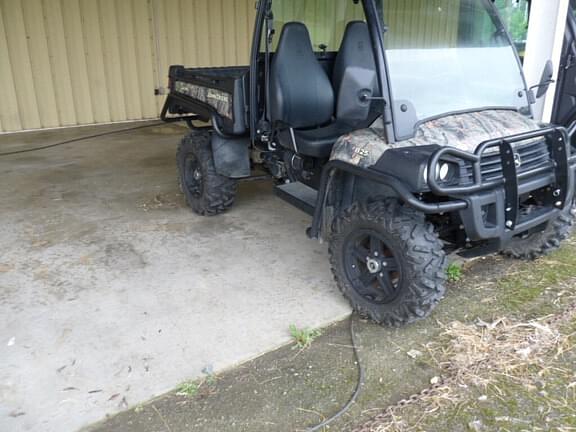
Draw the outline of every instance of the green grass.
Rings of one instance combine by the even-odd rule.
[[[318,329],[311,329],[303,328],[301,329],[292,324],[289,328],[291,336],[298,347],[302,349],[307,348],[311,345],[314,340],[321,335],[321,331]]]
[[[134,412],[138,414],[144,412],[145,408],[144,405],[140,404],[138,405],[134,408]]]
[[[533,262],[525,262],[518,266],[517,270],[500,280],[498,284],[498,289],[500,293],[499,299],[506,308],[515,311],[522,309],[539,298],[547,288],[560,284],[569,280],[576,276],[576,248],[574,244],[566,243],[562,249],[548,256],[539,259]]]
[[[451,263],[448,267],[446,271],[447,277],[449,282],[453,283],[458,282],[462,279],[463,274],[463,270],[461,265],[457,263]]]
[[[196,381],[186,381],[178,386],[176,390],[178,390],[176,394],[180,396],[193,397],[197,394],[200,387],[200,384]]]
[[[205,368],[203,371],[204,377],[196,380],[189,380],[179,385],[176,389],[176,394],[180,396],[184,396],[192,398],[198,395],[201,388],[204,390],[212,388],[217,383],[217,378],[212,372],[211,368]]]

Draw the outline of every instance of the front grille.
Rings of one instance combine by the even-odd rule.
[[[514,151],[520,156],[521,166],[517,170],[518,174],[538,168],[542,166],[550,161],[550,156],[547,144],[545,140],[539,140],[528,143],[514,146]],[[502,178],[502,161],[499,151],[491,152],[487,151],[482,158],[481,165],[482,182],[485,182]],[[473,167],[471,163],[462,163],[460,169],[460,185],[474,184]]]

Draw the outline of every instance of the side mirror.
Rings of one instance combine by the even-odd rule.
[[[548,60],[545,65],[541,78],[540,83],[529,88],[531,102],[535,104],[535,99],[538,99],[544,96],[547,92],[549,88],[550,84],[554,83],[553,77],[554,75],[554,67],[552,61]],[[538,90],[534,99],[533,89],[538,89]]]

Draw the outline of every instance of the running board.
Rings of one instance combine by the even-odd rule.
[[[317,194],[318,194],[316,190],[300,182],[293,182],[274,187],[274,192],[278,197],[299,209],[312,216],[314,215],[315,205],[316,207]]]
[[[488,243],[470,248],[457,251],[455,254],[465,259],[472,259],[492,254],[499,252],[501,244],[497,241],[493,241]]]

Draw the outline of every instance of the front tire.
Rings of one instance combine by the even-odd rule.
[[[445,294],[446,266],[447,262],[443,247],[432,225],[426,222],[424,215],[411,208],[403,206],[395,200],[372,202],[366,205],[354,204],[335,219],[329,248],[332,270],[340,290],[358,313],[382,325],[393,326],[405,325],[428,316]]]
[[[503,254],[511,258],[526,260],[533,260],[546,255],[558,249],[563,241],[568,239],[571,235],[574,227],[575,219],[575,206],[563,211],[555,220],[549,222],[544,230],[513,238],[503,251]]]
[[[177,163],[179,174],[179,184],[189,206],[198,214],[204,216],[211,216],[219,214],[230,208],[234,204],[238,186],[238,181],[220,175],[216,172],[211,145],[211,133],[204,131],[193,131],[183,138],[177,152]]]

